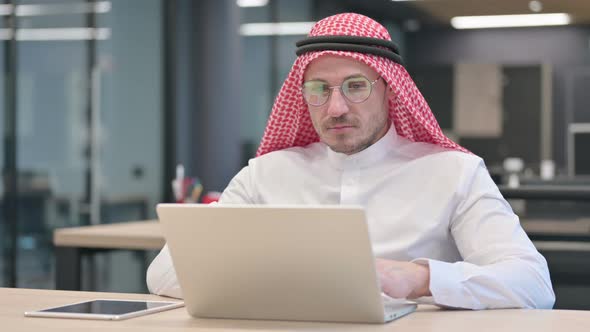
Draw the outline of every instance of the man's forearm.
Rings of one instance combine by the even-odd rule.
[[[458,308],[471,309],[514,308],[552,308],[555,298],[548,275],[543,268],[523,259],[512,259],[488,265],[480,266],[465,262],[450,263],[433,260],[429,260],[431,281],[430,288],[434,302],[439,305]]]

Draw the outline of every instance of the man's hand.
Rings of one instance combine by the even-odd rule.
[[[393,298],[407,298],[412,299],[424,296],[432,296],[429,289],[430,275],[429,266],[421,265],[415,263],[389,260],[377,258],[376,263],[377,272],[380,280],[382,291],[386,294]]]

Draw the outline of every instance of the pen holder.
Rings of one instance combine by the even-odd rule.
[[[176,203],[197,203],[200,197],[203,190],[203,187],[199,179],[195,177],[185,177],[181,179],[183,180],[176,179],[172,181],[172,188],[174,196]]]

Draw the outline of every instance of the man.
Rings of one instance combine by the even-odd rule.
[[[385,28],[367,17],[356,14],[340,14],[320,20],[312,29],[308,38],[298,43],[298,57],[276,100],[256,158],[237,174],[221,196],[220,204],[357,204],[365,207],[382,290],[393,298],[407,298],[448,307],[477,309],[492,308],[552,308],[555,299],[545,259],[537,251],[520,226],[519,221],[491,179],[482,160],[444,136],[425,101],[401,63],[401,59]],[[165,247],[148,269],[147,280],[149,288],[153,293],[182,297],[168,251]]]

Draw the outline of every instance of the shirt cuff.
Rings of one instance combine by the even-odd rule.
[[[410,261],[414,263],[429,266],[430,274],[430,278],[429,289],[432,295],[431,299],[437,305],[450,308],[461,308],[462,306],[459,299],[462,292],[463,287],[462,283],[463,275],[459,269],[452,263],[423,258],[420,258]],[[430,298],[424,298],[428,303]]]

